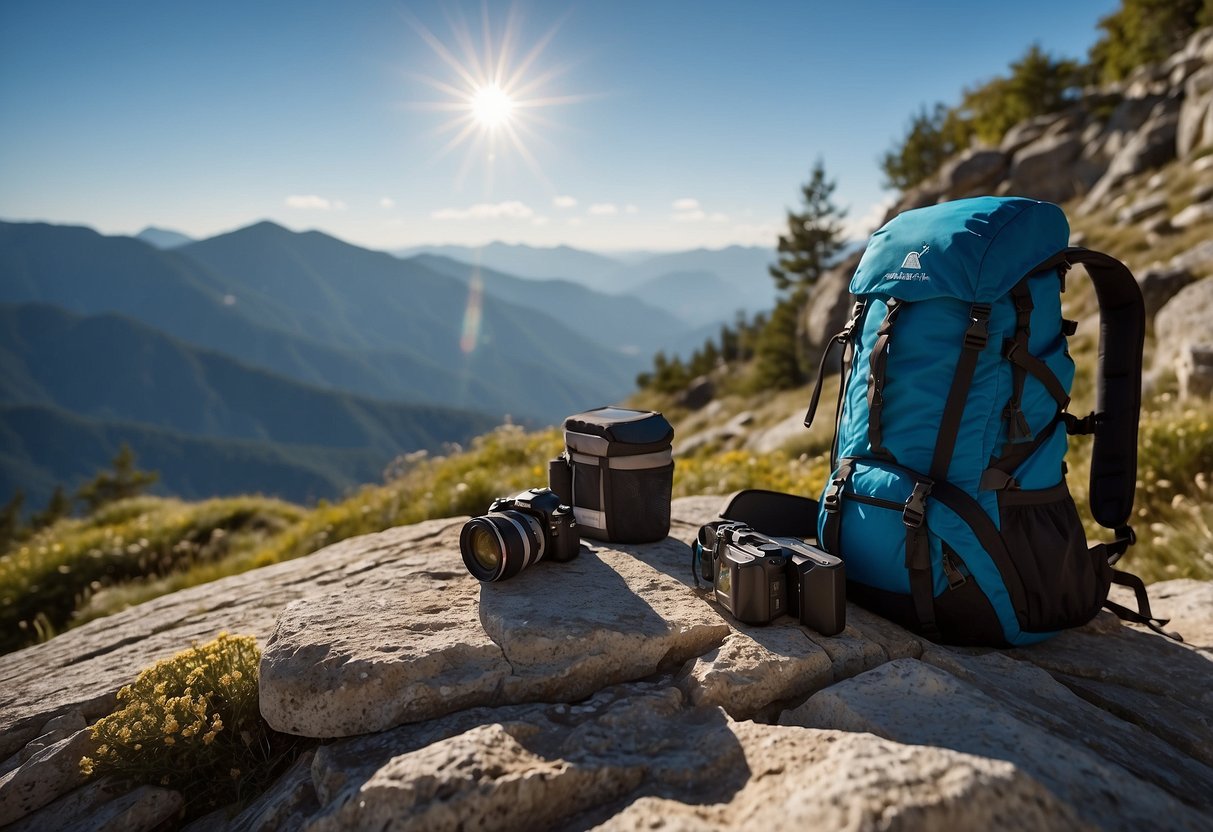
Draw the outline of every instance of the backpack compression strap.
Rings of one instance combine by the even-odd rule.
[[[1071,246],[1033,269],[1039,271],[1082,264],[1093,281],[1100,309],[1100,328],[1096,382],[1097,392],[1089,496],[1092,515],[1100,525],[1120,531],[1130,522],[1136,487],[1137,438],[1141,399],[1142,357],[1145,333],[1145,314],[1141,291],[1131,272],[1123,263],[1107,254]]]

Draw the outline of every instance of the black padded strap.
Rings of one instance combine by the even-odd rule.
[[[1093,281],[1100,309],[1099,361],[1097,366],[1096,385],[1098,421],[1095,426],[1090,477],[1090,504],[1093,518],[1104,527],[1113,528],[1125,525],[1131,517],[1136,484],[1137,462],[1137,437],[1141,400],[1141,373],[1145,326],[1144,306],[1140,289],[1132,274],[1124,264],[1109,255],[1081,248],[1068,248],[1038,266],[1034,271],[1057,268],[1082,263]]]
[[[965,333],[961,354],[955,369],[950,389],[945,403],[939,431],[937,435],[929,477],[936,481],[946,480],[948,468],[953,454],[972,380],[980,354],[988,342],[988,327],[991,310],[990,304],[973,304],[970,309],[970,321]]]
[[[1169,623],[1169,619],[1162,619],[1154,617],[1150,608],[1149,600],[1145,585],[1139,577],[1130,573],[1113,569],[1112,574],[1112,583],[1133,589],[1135,594],[1138,610],[1134,611],[1112,601],[1105,601],[1104,606],[1123,620],[1145,625],[1154,631],[1166,637],[1182,643],[1183,639],[1180,634],[1164,630],[1163,627]]]
[[[869,444],[873,455],[883,459],[894,460],[893,455],[883,446],[882,427],[881,419],[884,400],[883,395],[888,357],[888,347],[893,326],[904,303],[896,298],[890,298],[887,302],[887,312],[879,328],[870,359],[870,371],[868,379],[867,398],[869,413]]]

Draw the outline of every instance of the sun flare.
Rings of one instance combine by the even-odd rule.
[[[543,66],[542,54],[556,33],[559,21],[533,43],[529,50],[518,49],[522,25],[516,6],[511,6],[499,37],[494,39],[487,5],[483,6],[478,39],[457,9],[447,20],[451,27],[450,43],[445,42],[418,21],[410,18],[410,23],[451,74],[446,80],[419,75],[412,76],[441,94],[443,100],[412,103],[413,107],[451,114],[435,128],[435,136],[450,135],[436,155],[435,160],[462,146],[468,151],[457,177],[458,184],[478,161],[483,164],[486,177],[486,191],[491,185],[493,168],[501,151],[513,151],[540,180],[547,181],[532,147],[544,144],[554,125],[542,116],[542,110],[585,100],[585,95],[553,95],[549,89],[566,70],[560,66]]]
[[[478,123],[487,128],[492,129],[500,126],[509,121],[514,107],[514,103],[510,96],[496,84],[490,84],[481,87],[475,91],[470,100],[470,104],[473,116]]]

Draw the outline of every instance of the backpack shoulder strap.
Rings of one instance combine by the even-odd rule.
[[[1138,421],[1140,417],[1142,361],[1145,332],[1145,316],[1143,298],[1138,284],[1127,266],[1109,254],[1071,246],[1032,270],[1065,269],[1077,264],[1083,265],[1094,284],[1101,317],[1096,380],[1096,407],[1093,422],[1094,441],[1090,471],[1090,505],[1093,518],[1106,528],[1119,529],[1128,525],[1131,517],[1136,485]]]

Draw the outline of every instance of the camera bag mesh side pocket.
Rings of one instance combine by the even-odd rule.
[[[549,467],[549,486],[572,507],[581,536],[614,542],[639,543],[663,540],[669,533],[673,470],[672,444],[673,428],[660,413],[612,407],[604,407],[571,416],[564,421],[565,451]]]

